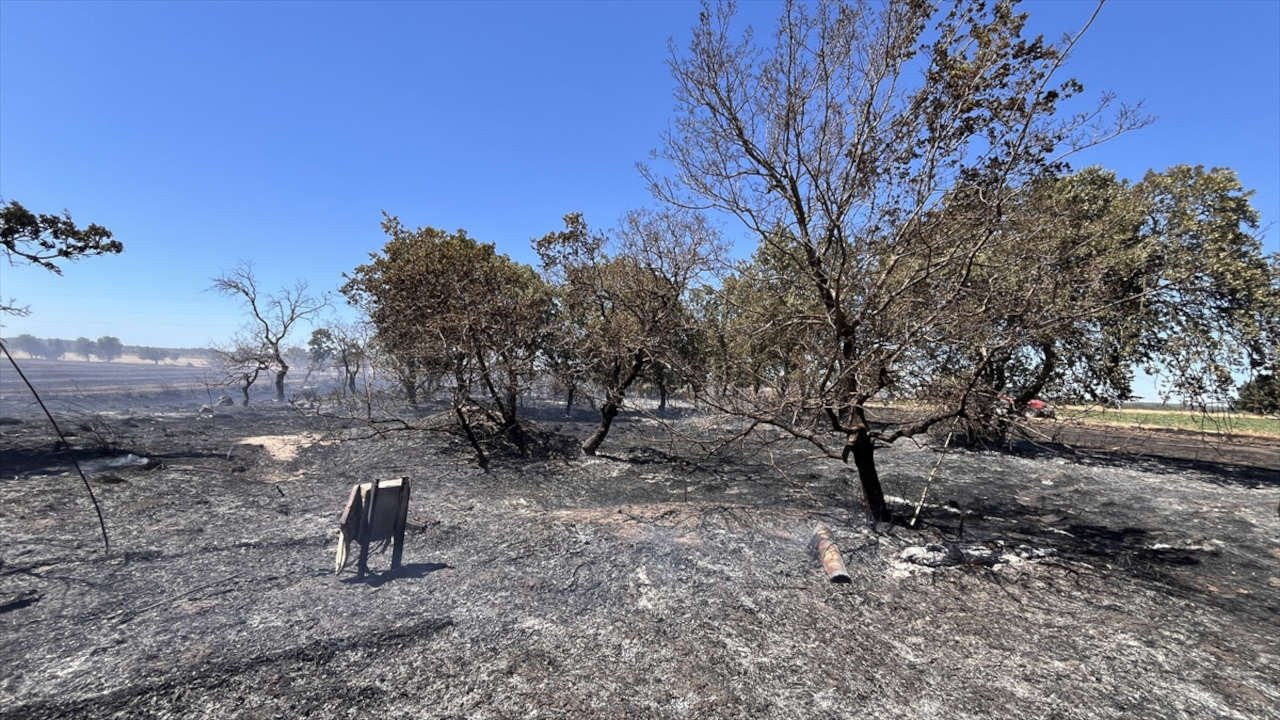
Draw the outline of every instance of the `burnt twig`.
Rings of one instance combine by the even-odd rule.
[[[65,436],[47,407],[16,361],[1,341],[0,348],[45,414],[59,438],[59,447],[64,451],[80,477],[96,512],[104,545],[104,554],[109,554],[109,540],[104,518],[99,504],[86,476],[70,449]]]

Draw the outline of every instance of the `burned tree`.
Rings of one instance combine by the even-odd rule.
[[[1073,80],[1054,81],[1074,39],[1059,45],[1023,35],[1025,18],[1008,3],[959,0],[940,13],[924,2],[826,2],[815,5],[787,3],[770,44],[734,30],[731,3],[705,7],[686,54],[672,53],[679,112],[661,155],[675,169],[669,177],[646,171],[656,195],[676,205],[712,207],[738,218],[789,277],[804,284],[812,304],[792,308],[777,323],[806,333],[795,354],[804,367],[788,376],[786,394],[730,392],[707,401],[758,424],[779,428],[856,467],[870,516],[890,520],[874,459],[875,447],[969,413],[971,392],[989,367],[993,294],[973,289],[974,270],[980,263],[1001,262],[997,248],[1010,242],[1005,208],[1024,185],[1059,169],[1061,154],[1142,123],[1142,118],[1122,107],[1106,124],[1092,125],[1103,111],[1057,121],[1056,106],[1082,88]],[[872,426],[866,406],[909,378],[950,375],[961,392],[917,418],[888,427]],[[946,221],[935,212],[949,199],[962,196],[969,202],[962,220]],[[956,368],[950,360],[960,355],[978,359]],[[1004,317],[1006,333],[1023,321]]]
[[[535,356],[543,343],[551,295],[533,270],[497,253],[492,244],[478,242],[461,229],[453,233],[429,227],[408,229],[396,217],[386,216],[381,226],[389,238],[382,251],[352,272],[342,290],[351,303],[365,310],[374,326],[379,345],[402,366],[413,368],[412,385],[416,387],[418,373],[440,369],[452,380],[451,409],[483,467],[488,465],[475,420],[484,418],[523,451],[526,439],[518,417],[518,396],[533,379]]]
[[[311,296],[306,281],[300,281],[290,288],[285,288],[273,295],[261,295],[250,263],[242,263],[234,269],[214,278],[212,289],[241,301],[250,315],[250,332],[254,339],[254,347],[264,350],[269,354],[275,373],[275,387],[278,401],[285,400],[284,381],[290,369],[283,343],[298,322],[314,316],[327,306],[327,300]]]
[[[631,385],[658,362],[669,368],[679,364],[676,359],[694,325],[688,309],[688,295],[719,253],[719,237],[700,214],[673,210],[664,212],[636,211],[628,214],[612,239],[591,232],[579,213],[565,215],[565,230],[548,234],[534,243],[555,290],[558,308],[556,342],[577,364],[580,374],[604,389],[599,427],[581,446],[586,454],[594,454],[606,437]]]
[[[269,348],[255,343],[254,339],[240,338],[233,342],[229,348],[214,349],[214,354],[223,375],[223,384],[238,386],[242,394],[242,406],[250,405],[250,391],[262,372],[269,370],[273,366],[274,356]]]

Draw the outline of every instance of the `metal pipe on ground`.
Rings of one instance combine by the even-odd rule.
[[[811,546],[821,563],[830,583],[851,583],[851,578],[848,573],[840,552],[837,546],[832,539],[829,528],[823,524],[819,524],[816,528]]]

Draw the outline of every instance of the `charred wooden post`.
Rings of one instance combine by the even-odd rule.
[[[388,481],[374,481],[353,486],[339,524],[339,541],[335,561],[335,574],[340,572],[347,563],[349,543],[354,539],[359,545],[357,575],[362,578],[368,571],[368,558],[371,545],[378,542],[392,544],[391,570],[397,569],[401,566],[410,492],[408,477]]]
[[[833,583],[851,583],[851,578],[848,573],[840,552],[838,548],[832,539],[829,528],[825,525],[819,524],[815,530],[814,536],[811,544],[812,549],[819,559],[828,578]]]

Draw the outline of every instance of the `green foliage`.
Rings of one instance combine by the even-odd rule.
[[[1280,376],[1273,374],[1260,374],[1241,385],[1235,405],[1237,410],[1264,415],[1280,415]]]
[[[604,389],[600,428],[583,445],[585,451],[592,454],[608,433],[609,427],[631,385],[645,373],[668,372],[691,379],[701,374],[691,370],[697,362],[696,324],[689,310],[695,286],[721,252],[718,234],[699,213],[672,210],[663,212],[632,211],[612,238],[592,232],[579,212],[564,216],[565,228],[534,240],[544,271],[554,284],[556,305],[555,330],[550,340],[552,367],[567,387],[574,387],[579,380],[589,380]]]
[[[592,233],[579,212],[565,215],[565,230],[547,234],[534,242],[545,271],[555,282],[557,306],[557,333],[553,342],[561,354],[574,358],[589,379],[604,386],[607,392],[625,391],[625,386],[635,379],[632,368],[638,373],[656,361],[673,368],[687,365],[694,324],[687,308],[688,293],[717,251],[718,237],[700,216],[683,213],[630,212],[613,241],[604,235]]]
[[[91,356],[95,354],[97,350],[96,343],[92,340],[86,337],[80,337],[72,342],[72,351],[82,356],[84,360],[89,360]]]
[[[326,366],[335,357],[336,341],[332,332],[327,328],[318,328],[313,330],[312,334],[308,342],[308,356],[313,365],[320,367]]]
[[[381,227],[389,239],[382,250],[352,272],[341,290],[350,302],[366,310],[382,346],[403,365],[428,372],[453,376],[456,403],[470,403],[473,384],[489,395],[508,426],[515,422],[517,392],[531,380],[538,347],[543,342],[551,306],[550,291],[532,269],[496,252],[492,244],[478,242],[462,230],[451,233],[431,227],[408,229],[395,217],[385,216]]]
[[[6,346],[13,350],[21,352],[33,358],[45,358],[49,356],[49,350],[48,343],[44,340],[28,334],[22,334],[15,337],[9,338],[4,341]]]
[[[152,362],[158,364],[168,358],[170,353],[166,349],[145,346],[139,348],[137,354],[140,359]]]
[[[356,379],[366,358],[367,350],[362,341],[354,333],[342,327],[318,328],[314,330],[308,344],[307,356],[313,367],[334,367],[342,370],[344,374],[343,388],[352,393],[356,392]]]
[[[110,362],[120,357],[123,353],[123,346],[120,340],[113,336],[103,336],[96,340],[94,353],[101,359],[105,361]]]
[[[1110,109],[1107,97],[1093,110],[1060,117],[1057,105],[1083,89],[1074,79],[1056,77],[1077,35],[1055,44],[1025,33],[1027,17],[1008,2],[960,0],[941,9],[929,3],[836,1],[786,4],[768,41],[736,26],[732,2],[709,4],[701,14],[687,52],[671,58],[679,112],[661,153],[671,175],[646,172],[656,195],[680,207],[712,207],[736,217],[760,241],[758,254],[702,306],[708,309],[728,387],[707,401],[728,412],[807,440],[828,456],[855,461],[872,514],[887,517],[873,459],[874,446],[957,421],[980,429],[1004,427],[1008,397],[1021,404],[1043,391],[1111,400],[1129,395],[1134,364],[1164,367],[1173,390],[1186,398],[1220,395],[1236,370],[1268,361],[1277,344],[1276,266],[1248,233],[1257,221],[1236,178],[1227,171],[1177,167],[1130,185],[1099,169],[1066,176],[1064,157],[1148,122],[1135,108]],[[926,411],[903,422],[874,426],[866,418],[866,404],[888,396],[923,399]]]
[[[1140,183],[1130,184],[1094,167],[1069,176],[1044,178],[1024,188],[1009,206],[1011,242],[990,244],[990,263],[976,274],[978,281],[999,287],[1009,301],[982,319],[991,328],[1009,327],[990,365],[1003,374],[995,389],[1043,391],[1060,397],[1111,403],[1129,398],[1134,365],[1160,375],[1165,394],[1195,404],[1225,401],[1233,384],[1232,376],[1274,362],[1280,318],[1280,261],[1264,255],[1256,237],[1257,215],[1231,170],[1177,166],[1162,173],[1149,172]]]
[[[80,257],[105,254],[115,254],[123,251],[123,244],[112,238],[112,232],[94,223],[80,229],[65,210],[62,215],[32,213],[15,200],[0,207],[0,245],[10,260],[16,259],[37,265],[57,274],[62,273],[55,261],[76,259]]]
[[[83,228],[77,227],[65,209],[62,215],[32,213],[15,200],[0,206],[0,248],[9,262],[24,262],[37,265],[56,274],[62,274],[56,261],[77,259],[81,257],[123,252],[123,244],[112,238],[112,233],[102,226],[91,224]],[[29,308],[18,306],[11,301],[7,304],[0,302],[0,314],[25,315],[29,313]]]
[[[733,386],[748,387],[755,391],[769,387],[784,396],[807,381],[805,376],[813,370],[814,343],[824,332],[824,312],[801,267],[774,244],[762,243],[749,261],[741,263],[722,282],[718,290],[699,298],[700,315],[709,325],[701,340],[712,345],[703,349],[710,362],[709,372],[713,383],[719,383],[722,392]]]

